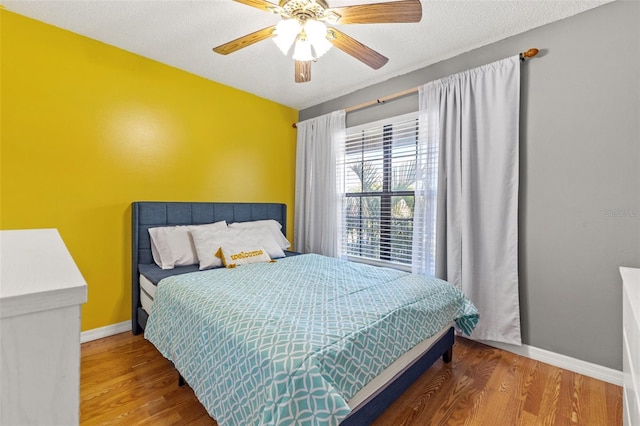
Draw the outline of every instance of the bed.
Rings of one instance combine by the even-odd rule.
[[[274,263],[259,263],[240,267],[198,271],[198,265],[182,266],[166,271],[156,265],[152,256],[149,229],[163,226],[205,224],[224,220],[228,223],[274,219],[286,231],[286,205],[273,203],[227,203],[137,202],[132,205],[132,329],[135,335],[146,329],[145,336],[176,368],[211,415],[221,424],[294,424],[301,419],[313,424],[357,425],[370,423],[434,362],[441,356],[447,363],[451,358],[454,334],[453,322],[469,333],[477,320],[477,311],[463,296],[456,302],[448,302],[435,313],[416,313],[414,305],[428,304],[425,312],[453,287],[436,279],[437,292],[428,298],[415,299],[412,292],[422,278],[394,270],[355,264],[310,254],[305,255],[289,252]],[[402,326],[399,312],[410,312],[413,327]],[[338,275],[346,277],[338,289],[325,285]],[[382,281],[389,281],[404,291],[390,291]],[[392,313],[376,312],[388,303]],[[345,294],[358,294],[358,301],[350,301]],[[432,324],[420,315],[438,317]],[[384,342],[394,343],[385,349],[380,346]],[[317,324],[306,328],[300,324]],[[347,311],[338,313],[337,306]],[[154,315],[149,324],[149,311]],[[246,323],[248,327],[235,330]],[[302,313],[310,317],[296,317]],[[361,329],[367,333],[356,334]]]

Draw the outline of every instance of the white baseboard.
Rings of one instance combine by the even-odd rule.
[[[129,331],[131,331],[131,321],[129,320],[123,322],[102,327],[82,332],[81,333],[81,343],[83,343],[102,338]]]
[[[531,359],[549,364],[559,368],[567,370],[610,383],[619,386],[623,386],[623,375],[622,371],[617,370],[595,364],[546,350],[526,345],[518,346],[490,341],[481,341],[490,346],[523,356]]]

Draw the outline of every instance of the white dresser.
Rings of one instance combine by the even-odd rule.
[[[4,426],[49,425],[77,425],[79,421],[80,358],[80,329],[81,305],[87,301],[86,283],[69,253],[57,230],[52,229],[0,231],[0,424]]]
[[[624,378],[623,405],[623,424],[629,426],[640,426],[640,269],[620,267],[623,283],[623,372]]]

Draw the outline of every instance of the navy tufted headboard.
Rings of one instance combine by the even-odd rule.
[[[144,327],[148,315],[141,309],[139,290],[139,279],[138,264],[153,264],[148,228],[162,226],[200,224],[211,223],[225,220],[229,223],[269,219],[277,220],[282,226],[282,231],[286,236],[286,205],[278,203],[236,203],[214,202],[133,202],[132,207],[132,332],[137,335]]]

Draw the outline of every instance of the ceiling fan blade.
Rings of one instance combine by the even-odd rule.
[[[311,61],[299,61],[295,60],[295,82],[300,83],[309,82],[311,79]]]
[[[238,50],[273,36],[275,26],[271,26],[246,35],[214,48],[213,51],[220,54],[225,55],[232,53]]]
[[[422,15],[422,8],[420,0],[402,0],[389,2],[348,6],[329,9],[341,16],[336,23],[338,24],[358,24],[381,23],[407,23],[420,22]]]
[[[374,69],[379,69],[388,62],[388,58],[384,56],[335,28],[331,28],[328,30],[334,37],[328,37],[329,41],[336,47],[364,63]]]
[[[253,7],[266,11],[270,12],[278,8],[279,6],[278,5],[265,0],[234,0],[234,1]]]

